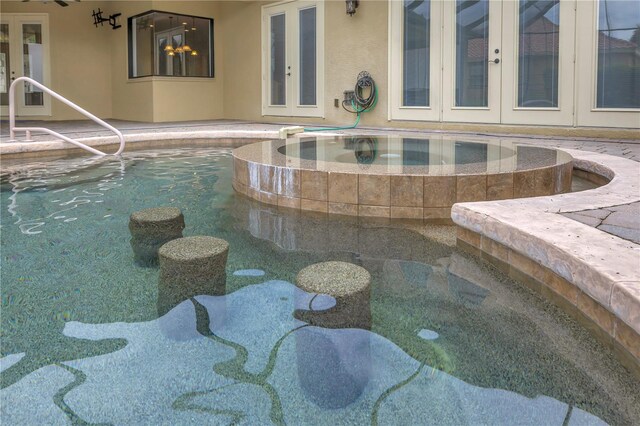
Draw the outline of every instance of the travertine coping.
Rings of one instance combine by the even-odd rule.
[[[334,261],[329,261],[311,265],[301,270],[296,277],[296,285],[306,291],[312,293],[325,294],[339,298],[362,292],[369,288],[371,281],[371,276],[367,270],[360,266],[346,262]]]
[[[154,145],[202,142],[210,144],[213,138],[217,146],[227,145],[232,146],[238,146],[238,139],[270,139],[278,136],[278,131],[258,130],[189,130],[191,131],[143,132],[124,135],[126,145],[125,152],[139,146]],[[61,140],[51,141],[23,142],[6,142],[0,143],[0,156],[11,156],[19,154],[42,155],[54,152],[82,152],[82,149]],[[107,153],[115,152],[120,143],[116,136],[92,136],[94,137],[77,138],[78,141]]]
[[[640,366],[640,246],[557,214],[608,207],[640,201],[640,170],[637,162],[618,157],[583,151],[565,150],[573,156],[575,167],[612,179],[607,185],[590,190],[553,196],[486,202],[460,203],[452,207],[452,219],[459,227],[472,232],[466,238],[463,231],[458,232],[458,240],[513,266],[523,259],[533,260],[538,267],[527,273],[553,288],[541,271],[548,270],[555,276],[566,282],[565,291],[557,290],[567,301],[588,317],[634,357]],[[596,309],[588,309],[589,303],[582,303],[579,294],[584,294],[613,315],[615,321],[608,326],[599,321]]]
[[[563,193],[571,190],[572,158],[563,153],[550,165],[533,164],[523,169],[519,166],[511,169],[498,171],[470,170],[459,172],[452,165],[448,171],[433,165],[428,167],[414,166],[387,166],[378,164],[366,165],[317,160],[293,159],[279,152],[289,141],[271,140],[243,146],[233,150],[234,162],[233,187],[237,192],[263,203],[291,209],[352,216],[424,220],[450,220],[451,207],[455,202],[506,199]],[[555,155],[554,150],[535,148]],[[522,152],[533,148],[521,147]],[[318,143],[328,142],[319,138]]]

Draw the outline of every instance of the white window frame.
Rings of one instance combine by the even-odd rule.
[[[640,129],[640,109],[612,108],[596,108],[597,85],[598,25],[598,19],[599,1],[578,1],[576,6],[577,22],[585,24],[577,25],[576,61],[576,81],[577,85],[576,96],[577,126],[587,126],[610,127],[636,129]]]
[[[402,0],[389,0],[389,47],[388,51],[389,63],[389,106],[388,115],[390,120],[441,121],[441,51],[442,41],[441,37],[442,17],[442,1],[436,0],[431,0],[430,23],[430,59],[429,66],[430,86],[429,106],[406,106],[402,105],[403,93],[403,44],[404,22],[403,15],[404,9]]]

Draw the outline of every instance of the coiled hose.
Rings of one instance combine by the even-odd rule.
[[[310,128],[304,128],[304,132],[319,131],[343,130],[356,128],[359,123],[362,113],[372,111],[375,107],[378,100],[378,94],[375,82],[369,73],[365,71],[361,71],[358,76],[354,91],[354,98],[349,101],[343,100],[342,103],[342,107],[347,111],[358,115],[354,124],[350,126],[340,127]],[[365,98],[365,94],[368,90],[368,94]]]

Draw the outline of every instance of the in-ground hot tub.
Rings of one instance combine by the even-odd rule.
[[[264,203],[290,208],[355,216],[415,219],[449,219],[451,206],[457,202],[493,200],[551,195],[571,191],[572,159],[569,154],[553,149],[515,145],[508,141],[489,141],[459,140],[449,137],[425,139],[388,136],[380,137],[361,137],[308,137],[266,141],[234,149],[234,173],[233,184],[236,191]]]

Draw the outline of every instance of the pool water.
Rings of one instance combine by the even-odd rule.
[[[80,423],[141,424],[599,424],[631,424],[640,417],[640,397],[636,381],[589,333],[554,307],[479,260],[456,250],[452,227],[422,228],[425,237],[401,224],[303,214],[270,208],[233,194],[230,150],[207,148],[129,152],[120,159],[66,159],[6,168],[1,181],[2,282],[0,419],[3,424]],[[182,208],[186,223],[184,235],[213,235],[230,243],[225,288],[203,288],[177,301],[158,284],[158,269],[134,264],[127,221],[131,212],[156,205]],[[297,272],[311,264],[329,260],[349,261],[367,269],[373,277],[370,299],[343,322],[322,328],[315,319],[336,303],[330,296],[305,293],[293,285]]]
[[[517,145],[507,140],[472,141],[452,139],[444,136],[427,139],[390,136],[369,137],[365,136],[345,137],[317,137],[291,138],[276,150],[286,157],[286,164],[296,164],[296,160],[304,160],[310,166],[326,163],[356,165],[365,168],[372,165],[380,166],[396,173],[400,172],[433,175],[447,175],[501,173],[530,170],[555,166],[571,161],[570,155],[558,150],[540,147]],[[274,140],[268,145],[277,146],[283,143],[279,140]],[[269,148],[263,150],[269,158]]]

